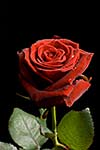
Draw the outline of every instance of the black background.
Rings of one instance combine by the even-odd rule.
[[[98,13],[96,9],[94,12],[94,5],[92,8],[88,6],[82,9],[82,6],[77,8],[72,8],[68,10],[62,6],[63,8],[60,7],[53,10],[52,6],[48,11],[48,7],[43,8],[39,8],[34,10],[35,6],[34,7],[27,5],[24,6],[18,3],[14,9],[17,8],[15,14],[10,17],[6,8],[6,13],[1,16],[2,19],[0,33],[1,31],[1,37],[0,41],[1,43],[0,58],[1,56],[0,63],[0,91],[0,129],[0,141],[11,142],[13,143],[8,131],[8,121],[14,107],[19,107],[30,113],[33,113],[33,104],[28,102],[16,101],[16,95],[15,97],[16,87],[16,75],[17,69],[16,52],[24,48],[32,46],[30,45],[39,39],[50,38],[54,35],[58,35],[62,37],[62,38],[66,38],[79,43],[80,44],[80,48],[90,52],[95,53],[89,67],[86,71],[85,74],[93,77],[92,82],[91,80],[92,85],[88,92],[87,92],[73,105],[71,109],[81,110],[82,109],[88,107],[90,108],[93,117],[95,128],[97,125],[97,82],[97,55],[98,47],[97,49],[99,31],[98,26]],[[57,117],[59,121],[63,115],[62,110],[67,109],[64,107],[59,107]],[[96,148],[96,134],[91,149],[92,150]],[[77,9],[77,14],[76,12]]]

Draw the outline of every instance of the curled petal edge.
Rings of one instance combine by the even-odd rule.
[[[73,89],[69,96],[69,97],[64,98],[65,104],[69,107],[71,107],[74,103],[75,102],[88,90],[91,85],[89,82],[83,80],[83,79],[79,79],[81,80],[78,80]]]
[[[23,86],[28,93],[31,97],[33,99],[37,101],[39,101],[46,98],[50,98],[56,96],[69,96],[74,87],[75,86],[71,85],[65,86],[66,87],[53,91],[55,90],[51,91],[42,90],[44,91],[42,91],[37,89],[27,81],[24,79],[23,78],[21,75],[22,74],[19,74],[19,78]]]
[[[82,80],[84,79],[77,80],[75,84],[64,86],[66,87],[53,91],[41,91],[32,86],[31,84],[22,78],[20,74],[19,73],[19,77],[22,84],[25,89],[28,93],[31,98],[36,104],[37,106],[42,107],[50,107],[54,105],[59,105],[60,103],[64,103],[65,101],[65,104],[69,107],[71,107],[75,101],[76,101],[87,91],[91,84],[89,82]],[[56,97],[56,101],[55,99]]]

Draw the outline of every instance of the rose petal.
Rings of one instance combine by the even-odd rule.
[[[53,46],[57,49],[61,49],[65,51],[67,55],[68,54],[70,53],[68,46],[66,45],[58,39],[59,40],[55,39],[51,41],[50,42],[49,44]]]
[[[60,39],[50,39],[48,40],[47,40],[43,42],[43,40],[39,42],[41,43],[42,41],[42,45],[38,45],[40,46],[36,48],[36,47],[35,43],[34,46],[33,44],[30,50],[30,60],[33,66],[35,65],[36,70],[39,72],[40,72],[49,79],[53,81],[57,81],[54,76],[58,73],[59,75],[59,72],[65,72],[70,70],[73,69],[73,68],[76,63],[78,59],[79,52],[77,51],[80,51],[76,49],[76,51],[72,46],[74,45],[75,48],[78,48],[78,44],[69,40],[66,40],[67,43],[70,44],[69,46],[64,44],[63,42],[65,42],[65,39],[61,40],[63,39],[58,40]],[[54,56],[54,58],[48,57],[45,53],[47,52],[44,50],[48,49],[48,52],[51,47],[53,52],[54,50],[57,54],[57,50],[61,52],[62,49],[65,54],[62,58],[62,60],[59,55],[58,61]],[[45,57],[46,60],[43,60],[45,59],[41,57]],[[71,50],[69,49],[70,47],[71,49]],[[77,52],[76,54],[74,53]],[[70,55],[72,56],[67,56]],[[68,57],[68,61],[67,59]],[[59,79],[58,77],[57,79]],[[45,56],[42,56],[43,55]]]
[[[24,59],[24,54],[22,51],[19,55],[18,53],[19,57],[19,72],[24,79],[33,85],[33,86],[39,88],[37,89],[42,89],[50,85],[50,82],[49,82],[43,78],[41,78],[38,74],[34,73],[26,63]]]
[[[87,91],[91,84],[88,82],[83,80],[83,79],[79,79],[81,80],[78,80],[76,84],[75,84],[73,89],[69,96],[69,97],[64,98],[65,104],[69,107],[71,107],[74,103],[76,101]]]
[[[41,77],[42,78],[50,82],[51,83],[52,83],[54,82],[39,72],[37,71],[35,66],[31,64],[29,56],[29,49],[24,49],[23,51],[25,55],[25,59],[24,57],[25,61],[31,69],[31,70]]]
[[[53,71],[54,67],[55,69],[63,65],[60,63],[63,62],[67,59],[64,58],[58,63],[56,56],[55,57],[51,57],[47,55],[47,51],[49,53],[55,53],[55,55],[58,54],[57,49],[55,48],[52,47],[54,46],[46,45],[42,45],[44,46],[40,46],[40,47],[37,51],[34,46],[34,50],[30,50],[30,59],[32,64],[35,65],[38,70],[46,70],[44,69],[49,70],[50,67]],[[51,48],[52,48],[52,50],[48,50]],[[61,50],[58,52],[61,53]],[[62,57],[64,54],[63,52]]]
[[[62,102],[62,97],[69,97],[69,96],[72,91],[74,86],[72,85],[67,86],[62,89],[50,91],[41,91],[37,89],[28,82],[22,78],[22,77],[19,73],[19,78],[21,82],[21,83],[25,89],[28,93],[29,95],[32,99],[38,106],[42,105],[44,108],[44,99],[49,107],[52,105],[52,99],[54,99],[54,97],[58,97],[58,100],[60,96]],[[56,105],[56,103],[57,102],[53,101],[53,105]]]
[[[37,49],[37,57],[40,58],[40,60],[43,59],[45,61],[43,58],[43,56],[45,56],[45,59],[47,57],[47,60],[49,58],[50,59],[51,57],[49,55],[46,54],[49,54],[49,53],[54,54],[55,53],[56,54],[57,53],[57,49],[51,45],[47,45],[47,44],[46,45],[44,44],[44,45],[42,45]],[[34,56],[34,50],[33,49],[31,49],[30,57],[33,62],[35,61],[35,63],[37,63],[37,61],[33,59],[33,56]],[[43,55],[42,58],[41,55]],[[48,56],[48,57],[47,57]],[[47,61],[48,61],[48,60]]]
[[[93,53],[89,53],[84,51],[84,55],[83,53],[79,61],[74,69],[68,73],[63,77],[56,82],[50,86],[45,89],[47,90],[51,90],[60,88],[68,84],[72,84],[72,83],[76,78],[77,77],[83,73],[87,68],[93,56]]]
[[[33,51],[34,47],[34,45],[36,49],[40,47],[41,45],[48,44],[50,41],[51,40],[53,39],[42,39],[44,40],[39,40],[37,41],[33,44],[32,44],[31,48]]]
[[[73,50],[73,52],[69,58],[67,62],[66,60],[66,64],[65,62],[64,67],[62,67],[61,71],[64,72],[68,71],[69,70],[73,69],[73,68],[76,64],[79,59],[80,53],[79,49],[75,50]]]
[[[20,52],[17,53],[19,57],[19,69],[22,76],[33,85],[35,86],[37,85],[33,82],[33,78],[29,71],[28,66],[27,69],[25,65],[24,62],[25,64],[24,59],[24,53],[23,52],[19,53]]]
[[[70,40],[66,39],[59,39],[61,42],[67,45],[71,46],[76,49],[78,49],[79,48],[79,44]]]
[[[70,40],[66,39],[61,39],[63,38],[57,39],[59,38],[53,39],[55,38],[51,39],[45,39],[36,41],[33,45],[32,43],[31,50],[35,45],[35,48],[37,48],[44,44],[49,44],[53,41],[58,39],[58,40],[67,45],[69,45],[76,49],[80,48],[79,47],[79,44]]]

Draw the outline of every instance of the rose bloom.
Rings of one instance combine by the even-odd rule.
[[[51,39],[46,39],[40,40],[33,44],[30,48],[26,48],[21,51],[22,52],[17,52],[19,60],[19,79],[22,85],[28,94],[38,107],[51,107],[54,105],[60,105],[65,103],[67,107],[71,107],[76,100],[77,100],[87,91],[91,84],[90,84],[89,80],[85,80],[85,79],[80,77],[85,70],[86,70],[89,65],[93,55],[93,53],[87,52],[79,48],[79,44],[67,39],[64,39],[57,36],[53,36],[55,37]]]

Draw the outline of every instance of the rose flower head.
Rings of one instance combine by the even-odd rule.
[[[40,40],[34,43],[30,48],[26,48],[21,51],[22,52],[17,52],[19,60],[19,79],[22,85],[31,98],[36,104],[39,107],[51,107],[55,105],[60,105],[65,103],[68,107],[71,107],[74,103],[77,100],[89,89],[90,85],[91,85],[89,81],[84,79],[85,78],[79,78],[87,68],[89,65],[93,56],[93,53],[87,52],[79,48],[79,44],[67,39],[60,38],[59,36],[55,36],[51,39],[46,39]]]

